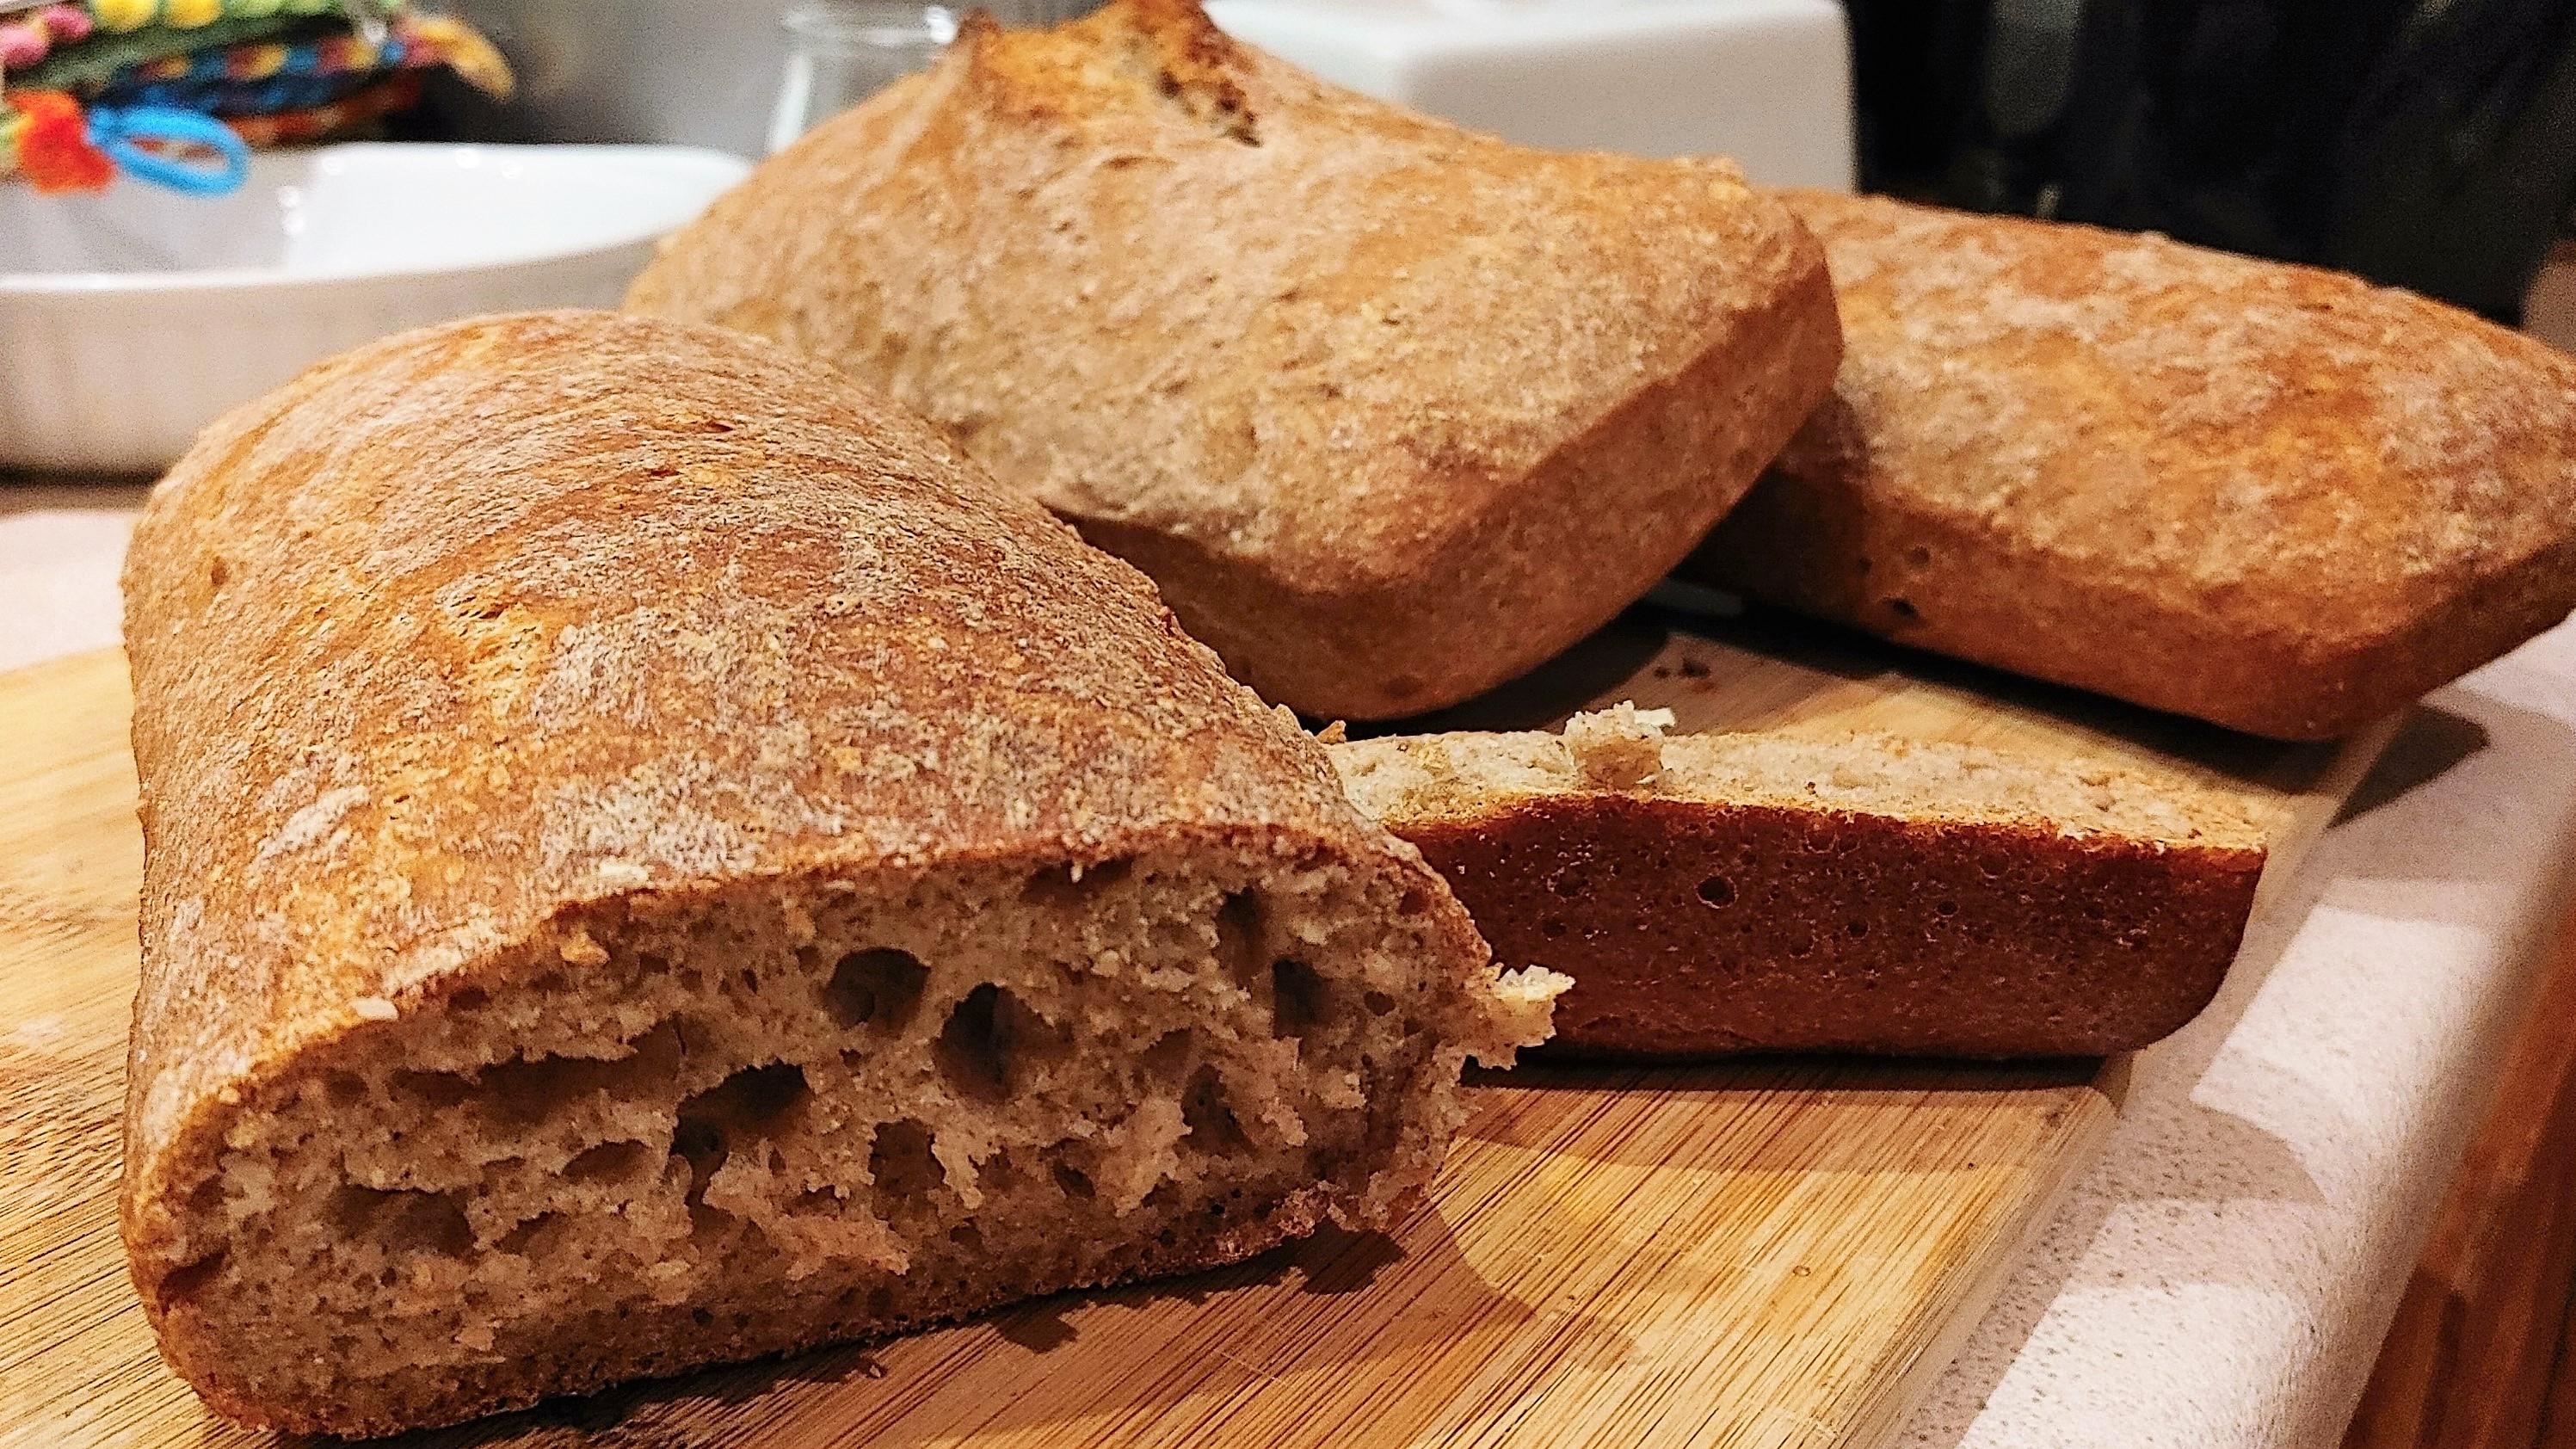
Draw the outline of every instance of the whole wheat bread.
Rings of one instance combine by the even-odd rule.
[[[167,1358],[222,1414],[253,1424],[354,1435],[446,1422],[622,1379],[950,1319],[1018,1296],[1233,1261],[1331,1220],[1378,1226],[1425,1184],[1458,1117],[1461,1058],[1501,1060],[1545,1032],[1546,984],[1498,980],[1462,909],[1417,856],[1351,810],[1320,750],[1183,635],[1144,579],[985,477],[932,431],[784,350],[710,329],[570,312],[468,322],[406,335],[331,361],[217,423],[151,496],[125,577],[146,859],[121,1217],[136,1283]]]
[[[1827,245],[1848,342],[1835,393],[1685,570],[1693,577],[1920,646],[2282,739],[2341,737],[2553,625],[2576,606],[2576,358],[2452,308],[2347,276],[2083,227],[1940,211],[1882,199],[1798,192],[1786,198]]]
[[[1420,849],[1458,893],[1504,964],[1545,966],[1572,975],[1550,1052],[1687,1058],[1754,1051],[1840,1051],[1919,1056],[2044,1057],[2104,1054],[2142,1046],[2176,1030],[2208,1003],[2237,950],[2265,858],[2263,835],[2234,802],[2177,777],[2030,759],[1965,745],[1748,733],[1666,736],[1669,713],[1621,707],[1545,732],[1387,737],[1333,745],[1334,761],[1356,803]]]
[[[930,74],[901,81],[783,151],[671,241],[630,292],[630,309],[745,328],[823,358],[943,424],[982,462],[1154,577],[1186,626],[1267,697],[1319,715],[1374,719],[1441,707],[1515,676],[1577,641],[1647,589],[1737,500],[1830,386],[1839,344],[1822,256],[1791,216],[1721,159],[1655,160],[1528,151],[1330,85],[1221,35],[1189,0],[1122,0],[1055,32],[1004,32],[975,20]]]

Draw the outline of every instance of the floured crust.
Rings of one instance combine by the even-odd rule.
[[[2554,624],[2576,604],[2576,359],[2449,307],[2345,276],[2083,227],[1943,212],[1876,198],[1797,192],[1786,198],[1827,245],[1849,344],[1834,395],[1688,566],[1696,577],[1915,644],[2281,739],[2342,736]]]
[[[1502,682],[1576,641],[1650,586],[1736,498],[1828,388],[1839,345],[1821,254],[1790,215],[1719,159],[1669,161],[1528,151],[1345,91],[1225,38],[1186,0],[1128,0],[1052,33],[970,27],[933,72],[898,84],[786,150],[669,243],[629,296],[630,309],[753,330],[829,361],[944,424],[977,458],[1155,577],[1184,623],[1266,696],[1318,715],[1374,718],[1438,707]]]
[[[1576,982],[1559,1004],[1551,1052],[1682,1058],[1761,1051],[1843,1051],[1916,1056],[2033,1057],[2096,1055],[2140,1047],[2179,1028],[2213,996],[2241,938],[2265,858],[2263,834],[2234,801],[2178,777],[2030,760],[1976,747],[1857,735],[1844,741],[1755,734],[1666,736],[1670,713],[1619,708],[1570,720],[1563,733],[1463,733],[1350,741],[1330,747],[1353,801],[1420,848],[1462,898],[1501,962],[1562,971]]]

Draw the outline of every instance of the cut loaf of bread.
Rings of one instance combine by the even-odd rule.
[[[1798,192],[1787,198],[1827,246],[1848,343],[1834,395],[1688,566],[1692,577],[1919,646],[2277,738],[2318,739],[2346,735],[2558,622],[2576,605],[2576,358],[2437,302],[2342,275],[2078,226],[1940,211],[1881,199]]]
[[[1734,503],[1830,387],[1840,342],[1821,253],[1782,205],[1749,189],[1730,161],[1549,154],[1516,147],[1335,87],[1223,36],[1189,0],[1122,0],[1052,33],[969,24],[931,73],[901,81],[786,149],[669,242],[630,292],[630,309],[748,329],[824,359],[946,426],[976,458],[1154,577],[1185,625],[1267,697],[1317,715],[1380,719],[1445,706],[1515,676],[1574,643],[1648,589]]]
[[[1827,740],[1764,734],[1665,735],[1670,714],[1622,706],[1549,732],[1372,738],[1331,747],[1352,799],[1418,848],[1450,882],[1505,965],[1541,965],[1575,978],[1557,1013],[1553,1051],[1674,1058],[1757,1051],[1835,1051],[1925,1056],[2032,1057],[2099,1055],[2142,1046],[2179,1028],[2209,1001],[2236,952],[2266,855],[2263,835],[2234,801],[2179,778],[2016,757],[1977,747],[1865,735]]]
[[[1463,910],[1417,856],[1350,808],[1321,750],[1181,633],[1145,580],[961,459],[942,438],[818,366],[731,333],[567,312],[467,322],[393,338],[325,364],[216,424],[151,497],[125,579],[146,858],[122,1210],[134,1278],[166,1356],[220,1413],[252,1424],[357,1435],[452,1421],[611,1381],[946,1320],[1024,1295],[1230,1262],[1333,1220],[1379,1226],[1425,1184],[1460,1113],[1459,1067],[1544,1035],[1548,985],[1498,979]]]

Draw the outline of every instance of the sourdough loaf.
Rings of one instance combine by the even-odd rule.
[[[1839,344],[1822,256],[1783,206],[1748,189],[1731,162],[1535,153],[1342,90],[1223,37],[1188,0],[1123,0],[1055,32],[1003,32],[974,20],[932,73],[900,82],[776,156],[669,243],[629,294],[631,310],[749,329],[824,359],[944,424],[978,460],[1153,576],[1186,626],[1267,697],[1319,715],[1377,719],[1446,705],[1514,676],[1576,641],[1647,589],[1735,502],[1830,385]]]
[[[1920,646],[2282,739],[2344,735],[2552,625],[2576,606],[2576,359],[2449,307],[2345,276],[2082,227],[1950,213],[1876,199],[1803,192],[1787,198],[1828,247],[1848,342],[1835,393],[1687,568],[1693,577]]]
[[[1549,1051],[1677,1058],[1756,1051],[1840,1051],[1920,1056],[2041,1057],[2103,1054],[2142,1046],[2180,1027],[2210,1000],[2237,950],[2265,857],[2262,834],[2234,802],[2174,776],[2027,759],[1977,747],[1865,735],[1829,740],[1770,734],[1665,735],[1669,713],[1624,707],[1571,720],[1564,731],[1388,737],[1333,745],[1335,763],[1356,803],[1420,848],[1463,900],[1504,964],[1546,966],[1573,976]]]
[[[1503,1059],[1544,1032],[1546,987],[1498,980],[1462,909],[1417,856],[1351,810],[1320,750],[1183,635],[1143,579],[962,460],[942,438],[814,364],[718,330],[566,312],[468,322],[402,336],[332,361],[216,424],[151,497],[126,572],[146,867],[121,1219],[136,1283],[167,1358],[225,1416],[296,1430],[362,1435],[459,1419],[625,1378],[949,1319],[1017,1296],[1228,1262],[1333,1220],[1378,1226],[1425,1183],[1456,1119],[1461,1058]]]

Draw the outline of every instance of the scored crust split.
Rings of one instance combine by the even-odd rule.
[[[1754,1051],[1842,1051],[1918,1056],[2039,1057],[2099,1055],[2143,1046],[2182,1026],[2211,999],[2237,951],[2265,859],[2264,836],[2234,801],[2172,775],[2024,758],[1979,747],[1862,735],[1832,739],[1758,733],[1667,735],[1671,714],[1622,706],[1548,732],[1379,737],[1330,747],[1355,802],[1420,849],[1458,893],[1503,964],[1545,966],[1575,979],[1559,1006],[1549,1052],[1688,1058]]]
[[[220,1413],[254,1424],[355,1435],[447,1422],[625,1378],[933,1323],[1026,1295],[1232,1261],[1332,1221],[1382,1227],[1425,1185],[1461,1112],[1459,1066],[1543,1037],[1552,982],[1498,978],[1462,909],[1418,856],[1352,810],[1319,748],[1182,634],[1143,578],[984,476],[931,430],[784,350],[711,329],[573,312],[475,321],[404,335],[339,358],[218,422],[152,495],[126,568],[145,870],[121,1218],[136,1283],[165,1355]]]
[[[669,242],[629,293],[629,309],[755,331],[829,362],[944,425],[981,462],[1153,576],[1184,624],[1266,697],[1319,717],[1382,718],[1440,708],[1514,677],[1573,644],[1653,586],[1740,496],[1829,388],[1840,344],[1822,254],[1792,216],[1721,158],[1664,160],[1519,148],[1328,84],[1222,35],[1189,0],[1123,0],[1051,33],[970,24],[932,72],[899,82],[786,149]]]

